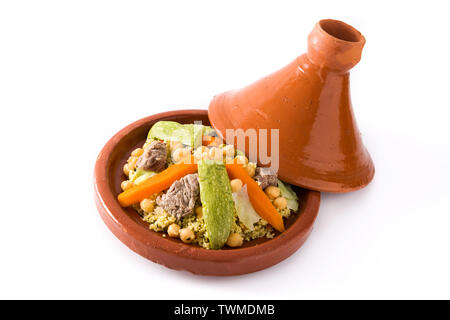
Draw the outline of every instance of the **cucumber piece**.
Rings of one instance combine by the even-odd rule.
[[[203,208],[203,218],[205,222],[211,249],[219,249],[223,247],[227,240],[230,233],[234,217],[234,203],[229,179],[224,163],[211,160],[203,160],[198,165],[198,170],[200,189],[200,196]]]

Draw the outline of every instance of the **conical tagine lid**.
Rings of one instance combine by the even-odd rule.
[[[308,50],[285,67],[242,89],[226,92],[214,97],[209,106],[209,117],[212,124],[228,142],[231,138],[237,144],[236,129],[240,129],[246,136],[245,152],[251,157],[254,153],[259,165],[267,166],[269,157],[271,167],[278,168],[278,174],[281,179],[293,184],[309,189],[328,192],[347,192],[359,189],[369,184],[374,175],[374,166],[370,156],[363,144],[352,109],[350,94],[349,70],[359,62],[365,41],[364,35],[351,26],[338,20],[320,20],[308,36]],[[256,142],[256,150],[252,145]]]

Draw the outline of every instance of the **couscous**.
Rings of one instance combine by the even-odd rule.
[[[249,161],[243,153],[235,149],[232,145],[220,144],[215,132],[211,127],[191,124],[185,125],[170,121],[160,121],[153,126],[144,145],[134,150],[123,168],[123,172],[126,178],[121,185],[123,191],[118,198],[122,206],[131,205],[149,225],[150,230],[163,233],[165,237],[175,238],[186,243],[196,244],[206,249],[219,249],[225,246],[233,248],[241,247],[245,242],[260,238],[274,238],[275,230],[284,231],[283,219],[287,218],[298,210],[298,199],[296,194],[287,183],[280,181],[274,173]]]

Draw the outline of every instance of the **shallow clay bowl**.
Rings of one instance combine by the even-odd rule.
[[[95,167],[94,180],[96,205],[103,220],[110,230],[126,245],[135,252],[152,261],[172,269],[189,271],[195,274],[208,275],[236,275],[250,273],[270,267],[285,259],[295,252],[305,241],[311,230],[319,208],[320,200],[320,193],[299,188],[295,188],[300,200],[300,210],[286,221],[286,231],[272,239],[260,239],[244,243],[243,247],[235,249],[225,248],[221,250],[207,250],[197,245],[185,244],[179,240],[163,237],[161,233],[151,231],[135,210],[131,208],[121,208],[117,200],[117,196],[121,191],[120,184],[125,178],[122,169],[131,152],[136,148],[142,146],[152,125],[159,120],[171,120],[183,123],[192,123],[200,120],[204,125],[209,125],[207,110],[182,110],[162,113],[147,117],[129,125],[120,131],[108,141],[99,155]]]

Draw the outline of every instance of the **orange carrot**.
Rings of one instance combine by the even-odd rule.
[[[241,164],[227,164],[226,167],[230,179],[234,179],[238,178],[242,181],[244,185],[247,185],[247,190],[250,201],[254,208],[257,213],[277,230],[281,232],[285,231],[284,223],[282,217],[278,211],[274,207],[270,200],[264,192],[259,186],[256,181],[251,178]]]
[[[187,164],[185,163],[175,164],[145,181],[119,194],[118,199],[119,202],[122,207],[126,207],[139,202],[142,200],[162,191],[169,188],[173,182],[188,174],[197,172],[197,165],[193,161]]]
[[[212,137],[208,136],[202,136],[202,144],[203,146],[207,146],[210,142]]]

